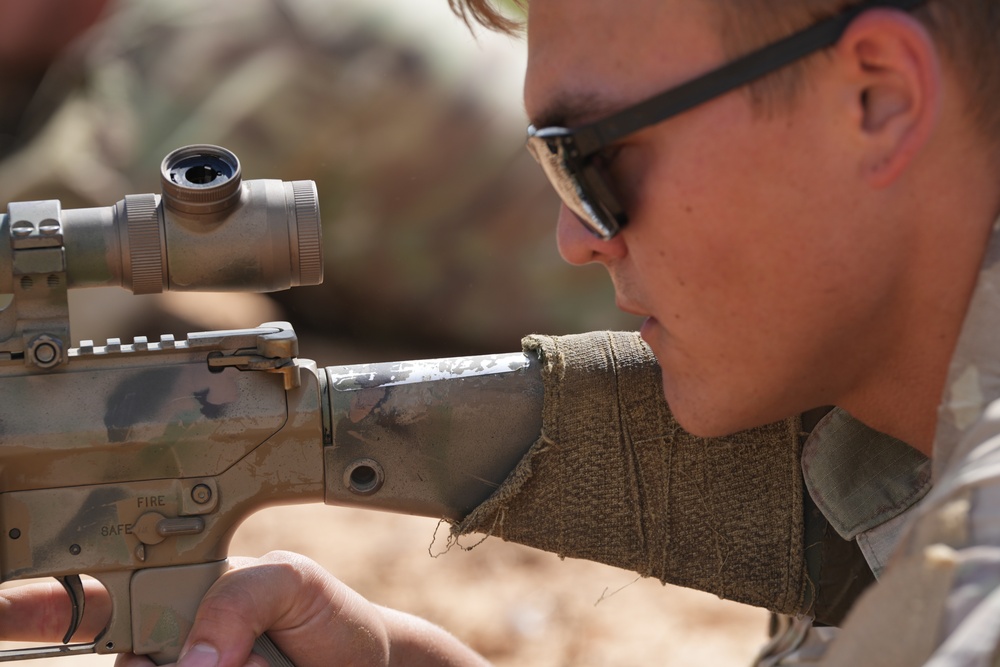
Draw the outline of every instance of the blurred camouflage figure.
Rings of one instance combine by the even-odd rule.
[[[353,0],[219,0],[215,2],[128,0],[111,6],[101,24],[66,50],[41,78],[37,70],[24,78],[21,95],[5,97],[4,160],[0,167],[0,197],[4,201],[61,198],[64,208],[108,204],[128,193],[158,191],[158,163],[172,148],[189,143],[216,143],[239,155],[246,178],[314,179],[320,187],[327,267],[325,285],[278,295],[287,316],[300,330],[310,327],[412,356],[516,349],[520,336],[535,331],[555,333],[634,326],[614,309],[609,285],[597,266],[592,273],[566,267],[558,257],[551,231],[557,200],[522,146],[524,121],[517,94],[490,95],[517,62],[497,62],[471,43],[428,30],[405,29],[406,15],[419,16],[409,3]],[[51,0],[63,8],[82,5]]]

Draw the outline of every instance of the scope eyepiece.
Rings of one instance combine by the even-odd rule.
[[[233,205],[240,198],[241,170],[239,161],[233,152],[221,147],[207,144],[198,144],[183,147],[173,151],[166,156],[161,164],[161,181],[164,206],[177,212],[200,215],[224,211]]]

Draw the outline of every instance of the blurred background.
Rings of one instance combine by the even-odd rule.
[[[127,193],[159,192],[159,163],[171,149],[194,142],[227,146],[241,159],[244,178],[312,179],[320,186],[327,277],[323,286],[275,294],[266,305],[258,297],[133,297],[113,292],[76,291],[75,334],[95,338],[157,333],[156,327],[210,324],[204,317],[245,321],[252,302],[284,314],[299,330],[370,350],[369,355],[434,356],[519,349],[519,337],[532,332],[557,333],[635,326],[614,308],[609,282],[598,266],[576,271],[560,262],[553,240],[556,199],[523,147],[525,122],[519,94],[525,47],[522,42],[482,32],[477,39],[448,11],[445,0],[242,0],[202,1],[0,0],[13,19],[0,21],[0,43],[7,43],[10,75],[0,129],[0,196],[5,201],[60,198],[64,208],[110,205]],[[97,24],[69,45],[61,41],[92,20]]]
[[[512,351],[524,334],[635,328],[639,323],[614,309],[613,289],[601,267],[569,267],[559,259],[553,234],[557,200],[523,146],[525,122],[520,89],[525,57],[523,41],[468,29],[448,11],[446,0],[32,0],[0,0],[0,202],[60,198],[63,208],[111,205],[126,194],[159,192],[159,162],[173,148],[192,143],[220,144],[238,154],[244,177],[317,181],[323,217],[325,284],[276,294],[169,294],[137,297],[118,288],[70,292],[74,341],[255,326],[264,320],[287,319],[299,334],[301,355],[324,365]],[[561,562],[554,556],[490,539],[470,553],[427,556],[437,522],[354,510],[303,507],[269,510],[253,517],[239,530],[232,552],[249,556],[280,547],[309,554],[371,599],[426,616],[459,634],[499,665],[747,664],[765,638],[766,614],[586,562]]]

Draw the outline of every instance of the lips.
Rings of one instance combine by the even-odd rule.
[[[639,334],[646,343],[652,346],[651,338],[655,328],[659,325],[658,321],[653,317],[650,316],[645,319],[640,328]]]
[[[638,306],[621,299],[616,299],[616,305],[618,309],[626,313],[642,317],[650,317],[649,313]]]

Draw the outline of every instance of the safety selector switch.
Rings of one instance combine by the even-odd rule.
[[[170,518],[156,512],[147,512],[140,517],[132,527],[132,532],[143,543],[147,545],[158,544],[167,538],[185,535],[194,535],[203,532],[205,525],[204,519],[200,517],[180,517]]]

